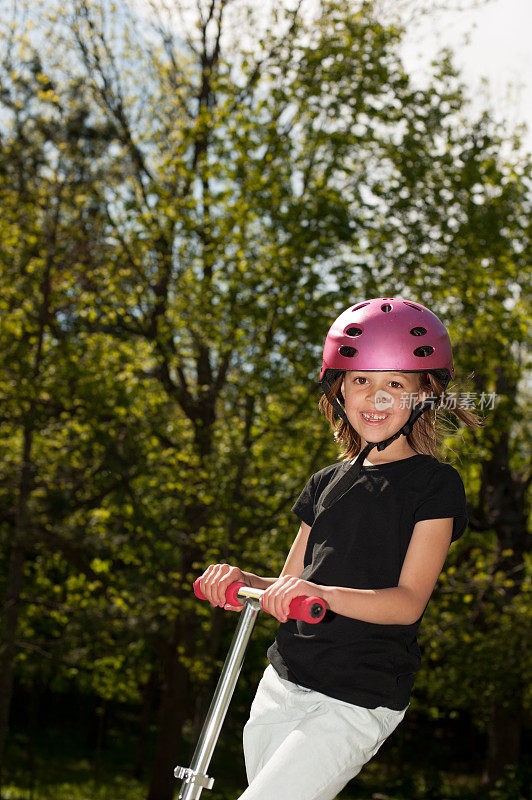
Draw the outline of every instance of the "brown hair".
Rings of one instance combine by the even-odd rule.
[[[414,424],[412,431],[406,438],[410,447],[418,453],[431,455],[443,461],[442,448],[444,438],[455,433],[459,426],[444,415],[451,413],[470,429],[484,426],[485,419],[456,402],[456,390],[447,393],[442,384],[433,374],[419,373],[419,386],[417,391],[431,393],[440,399],[435,407],[424,412]],[[361,438],[354,428],[343,419],[337,417],[332,401],[334,397],[343,405],[341,387],[345,372],[344,370],[331,384],[331,393],[323,394],[319,402],[319,409],[329,421],[336,440],[343,449],[340,455],[341,460],[350,460],[356,457],[361,449]]]

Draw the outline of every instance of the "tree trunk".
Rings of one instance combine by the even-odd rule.
[[[519,763],[522,726],[522,707],[518,697],[510,704],[505,705],[499,700],[493,704],[488,730],[486,759],[481,783],[487,787],[491,786],[504,775],[504,769],[506,765],[514,765]]]
[[[206,684],[198,688],[194,702],[192,729],[192,741],[196,742],[199,738],[219,677],[219,672],[214,672]],[[225,622],[224,615],[234,622],[235,615],[229,614],[218,608],[213,608],[211,615],[211,624],[208,639],[205,645],[205,659],[207,663],[211,664],[217,660]]]
[[[102,754],[105,744],[105,738],[107,723],[107,704],[105,700],[101,700],[95,710],[96,720],[95,718],[96,737],[94,766],[93,779],[97,788],[100,784],[102,761]]]
[[[155,682],[153,673],[150,673],[148,680],[142,689],[142,703],[139,724],[139,734],[138,738],[133,771],[134,776],[138,781],[143,778],[146,762],[146,751],[149,729],[152,721],[154,708]]]
[[[28,502],[32,486],[31,463],[31,454],[33,434],[33,426],[29,422],[24,432],[22,463],[19,486],[19,495],[14,533],[12,542],[5,602],[5,618],[3,639],[0,651],[0,800],[4,762],[4,750],[9,727],[9,717],[13,687],[14,665],[16,650],[16,636],[18,623],[20,596],[23,584],[24,566],[28,533],[29,513]]]
[[[28,782],[29,800],[34,800],[37,781],[37,745],[39,726],[39,701],[42,690],[41,684],[38,682],[32,685],[28,700],[28,750],[27,754],[28,762]]]
[[[493,529],[497,535],[499,555],[497,566],[513,582],[505,587],[501,602],[508,603],[520,593],[525,572],[525,556],[528,545],[528,518],[527,491],[529,479],[524,472],[517,473],[510,470],[510,445],[509,420],[514,415],[517,380],[504,372],[504,368],[497,368],[496,393],[506,399],[506,405],[494,412],[495,417],[492,427],[493,434],[489,442],[490,456],[482,466],[482,475],[480,501],[481,514],[485,525]],[[522,705],[522,693],[513,683],[502,696],[498,696],[493,703],[487,738],[487,746],[482,782],[486,784],[492,784],[503,775],[505,765],[519,762],[523,712]]]
[[[172,800],[176,787],[176,780],[173,775],[173,770],[176,765],[186,767],[188,758],[182,747],[182,727],[188,712],[189,688],[188,672],[180,661],[177,649],[179,633],[175,622],[172,640],[166,649],[164,668],[164,679],[160,710],[157,740],[148,800]]]

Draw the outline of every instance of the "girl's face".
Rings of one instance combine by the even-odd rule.
[[[419,373],[404,373],[392,371],[346,371],[341,389],[345,402],[345,410],[351,424],[365,442],[372,441],[382,441],[397,432],[407,421],[414,405],[429,395],[419,392],[420,378]]]

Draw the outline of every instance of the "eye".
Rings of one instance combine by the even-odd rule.
[[[392,381],[389,383],[394,384],[398,387],[403,388],[403,385],[397,381]]]
[[[353,380],[354,383],[357,383],[357,381],[367,381],[367,379],[365,377],[361,376],[356,376]],[[359,384],[357,385],[361,385],[363,384]]]

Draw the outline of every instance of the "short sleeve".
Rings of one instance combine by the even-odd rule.
[[[315,517],[315,501],[317,482],[315,473],[308,481],[303,490],[296,501],[291,510],[304,522],[310,526],[313,525]]]
[[[461,537],[466,529],[468,521],[465,489],[460,475],[456,469],[448,464],[441,464],[429,481],[427,489],[420,498],[414,514],[414,524],[423,520],[453,517],[453,529],[451,541],[455,541]]]

